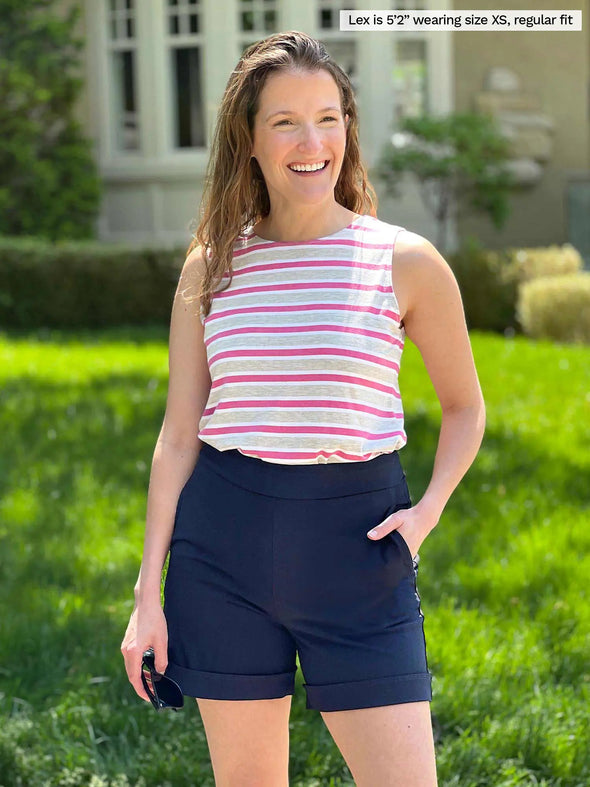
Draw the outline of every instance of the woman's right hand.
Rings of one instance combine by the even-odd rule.
[[[168,636],[166,620],[160,602],[135,604],[121,646],[123,657],[128,678],[139,697],[149,702],[149,698],[146,693],[141,680],[142,658],[144,652],[150,647],[154,648],[156,670],[163,673],[167,666],[167,658]]]

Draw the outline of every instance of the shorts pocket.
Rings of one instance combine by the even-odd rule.
[[[386,518],[399,511],[411,507],[412,503],[405,479],[401,483],[387,490],[389,498],[389,504],[381,517],[380,522],[383,522]],[[400,533],[396,529],[389,532],[384,538],[389,538],[396,546],[396,550],[409,572],[413,572],[414,568],[414,561],[409,548],[408,544]]]
[[[407,542],[399,530],[395,529],[388,534],[399,543],[400,548],[405,556],[406,563],[413,568],[414,566],[414,559],[411,553],[409,546]]]

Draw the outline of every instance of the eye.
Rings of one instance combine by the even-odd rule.
[[[291,121],[287,119],[283,119],[274,124],[276,126],[274,127],[282,125],[286,123],[291,123]]]
[[[337,118],[335,117],[330,116],[326,116],[321,120],[325,121],[323,120],[333,121],[337,121]]]

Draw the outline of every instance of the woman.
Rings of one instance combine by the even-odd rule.
[[[147,699],[140,681],[141,652],[152,645],[157,669],[177,681],[186,695],[196,697],[204,724],[217,785],[288,785],[288,721],[298,654],[309,708],[319,710],[358,785],[436,786],[435,754],[430,714],[431,684],[416,577],[421,543],[436,525],[448,499],[476,456],[484,430],[484,408],[456,282],[445,260],[425,238],[376,218],[372,191],[359,155],[357,112],[350,82],[318,42],[297,31],[275,35],[248,48],[229,79],[219,113],[203,202],[203,217],[183,268],[172,310],[170,334],[170,378],[166,411],[152,464],[143,559],[135,590],[136,603],[121,647],[129,679],[140,697]],[[406,333],[419,348],[441,404],[442,423],[431,481],[421,499],[412,505],[397,451],[406,443],[397,373]],[[170,549],[163,610],[160,603],[161,571]]]

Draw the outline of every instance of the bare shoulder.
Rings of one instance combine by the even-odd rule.
[[[186,257],[181,270],[174,299],[174,310],[183,305],[185,311],[189,310],[197,315],[200,307],[200,292],[202,280],[206,271],[205,260],[203,250],[201,246],[196,246]]]
[[[442,255],[431,242],[416,233],[405,230],[400,232],[395,246],[392,265],[394,290],[399,287],[400,310],[407,335],[419,350],[443,410],[467,407],[482,407],[483,399],[476,371],[459,288],[452,270]],[[400,298],[404,300],[403,311]]]
[[[185,259],[180,276],[180,280],[184,286],[199,286],[206,269],[205,263],[205,259],[202,247],[198,244],[190,252]]]
[[[397,234],[393,259],[393,264],[402,269],[409,268],[416,275],[431,275],[437,272],[452,273],[448,264],[441,253],[429,240],[417,233],[404,229]]]
[[[456,300],[458,295],[458,286],[454,275],[449,265],[443,256],[429,240],[417,233],[404,229],[397,234],[392,261],[392,274],[393,286],[406,327],[410,313],[418,307],[428,308],[438,299],[443,298]]]
[[[202,247],[200,245],[196,245],[186,257],[183,268],[192,273],[197,274],[204,268],[204,255]]]

